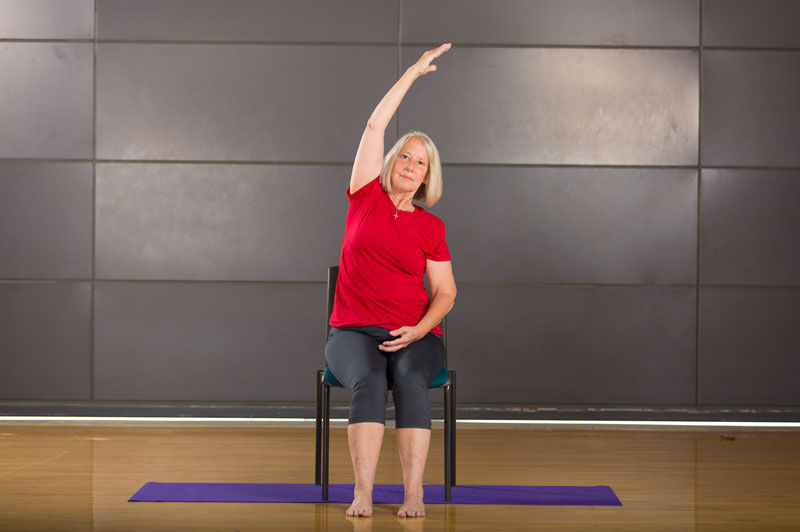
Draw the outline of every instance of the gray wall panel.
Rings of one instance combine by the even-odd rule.
[[[94,35],[94,0],[0,0],[0,39],[10,38],[17,39],[92,39]]]
[[[572,49],[456,48],[441,58],[436,74],[419,80],[401,107],[399,117],[401,129],[422,129],[434,137],[446,162],[471,163],[620,164],[684,165],[697,163],[698,107],[698,55],[692,51]],[[401,50],[406,67],[418,58],[423,48],[410,47]]]
[[[800,197],[800,171],[758,170],[704,169],[702,175],[701,277],[702,283],[731,284],[789,284],[800,285],[800,209],[797,202]]]
[[[95,290],[95,327],[94,386],[96,399],[142,400],[249,401],[314,401],[313,375],[323,362],[324,332],[324,286],[320,284],[271,284],[267,285],[192,283],[139,283],[99,283]]]
[[[97,170],[97,278],[324,281],[326,265],[338,263],[347,207],[345,192],[350,169],[342,166],[220,165],[148,164],[99,164]]]
[[[583,403],[694,404],[695,352],[695,289],[688,288],[618,287],[488,286],[462,285],[449,322],[449,361],[459,378],[459,403]]]
[[[695,46],[699,43],[698,0],[494,0],[490,2],[478,0],[401,0],[403,12],[402,42],[447,42],[576,45],[644,45]]]
[[[350,161],[354,156],[363,127],[375,103],[396,78],[396,50],[386,47],[322,46],[167,45],[155,44],[104,44],[98,46],[97,115],[97,157],[116,159],[329,161]],[[370,73],[354,77],[354,72]]]
[[[715,405],[800,405],[800,388],[797,381],[800,374],[800,328],[797,323],[800,312],[800,290],[741,288],[705,288],[701,290],[698,383],[698,404]]]
[[[704,55],[703,65],[704,93],[702,144],[703,164],[717,166],[800,166],[800,153],[797,142],[800,137],[800,106],[797,102],[797,96],[800,92],[800,52],[722,51],[707,51]]]
[[[0,322],[2,329],[0,336],[0,399],[37,399],[72,400],[91,399],[90,283],[0,283]]]
[[[184,40],[346,42],[397,42],[397,0],[338,0],[334,2],[323,0],[174,0],[167,2],[160,0],[98,0],[98,30],[100,39],[153,40]]]
[[[798,338],[790,321],[797,313],[800,249],[796,244],[800,174],[800,32],[796,31],[800,5],[794,0],[441,0],[0,0],[0,282],[0,310],[9,329],[0,342],[0,384],[10,400],[253,401],[311,401],[310,374],[322,364],[322,281],[326,266],[337,261],[347,206],[344,190],[365,121],[400,72],[431,44],[451,40],[455,48],[437,61],[438,71],[415,82],[386,135],[387,148],[399,130],[421,129],[437,140],[445,166],[445,195],[432,211],[446,222],[459,294],[451,321],[451,364],[459,371],[461,403],[696,405],[699,330],[702,405],[800,404],[792,387]],[[698,328],[697,290],[706,297]]]
[[[652,169],[445,167],[445,194],[434,210],[446,223],[448,241],[458,279],[463,282],[620,283],[653,284],[690,284],[696,281],[697,187],[696,170]]]
[[[800,29],[797,24],[800,19],[800,2],[794,0],[703,0],[703,38],[705,46],[752,47],[800,47]]]
[[[93,48],[92,44],[44,43],[0,43],[0,92],[3,96],[3,102],[0,106],[0,123],[2,127],[0,138],[0,158],[92,158],[92,142]]]
[[[0,162],[0,247],[0,278],[90,278],[92,274],[92,222],[93,200],[91,163],[26,163]]]

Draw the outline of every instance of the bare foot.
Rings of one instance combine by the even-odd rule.
[[[351,505],[346,512],[346,516],[369,517],[373,515],[371,492],[370,494],[354,492],[354,499]]]
[[[425,517],[425,508],[424,506],[422,492],[417,493],[406,493],[403,504],[400,508],[397,515],[399,517]]]

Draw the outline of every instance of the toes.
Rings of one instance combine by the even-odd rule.
[[[425,511],[421,509],[420,510],[404,509],[400,509],[397,514],[398,517],[425,517]]]

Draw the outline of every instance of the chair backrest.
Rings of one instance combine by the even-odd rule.
[[[326,291],[327,296],[326,307],[326,337],[325,335],[326,342],[330,332],[330,327],[329,323],[333,308],[336,287],[338,276],[339,266],[335,265],[328,268],[327,286]]]
[[[332,313],[338,276],[339,268],[338,264],[328,268],[327,284],[326,295],[327,293],[326,310],[326,333],[325,338],[326,342],[330,332],[330,317]],[[443,336],[442,338],[445,349],[445,367],[447,363],[447,315],[442,320],[440,324],[443,332]]]

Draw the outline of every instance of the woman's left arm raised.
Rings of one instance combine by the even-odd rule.
[[[420,321],[415,326],[404,326],[389,333],[397,338],[379,345],[379,349],[385,352],[392,352],[397,351],[428,334],[444,317],[453,307],[457,291],[450,261],[438,261],[426,260],[426,271],[431,291],[431,301],[427,311]]]

